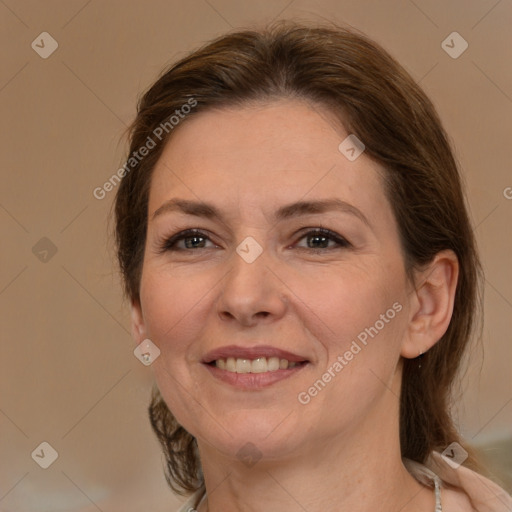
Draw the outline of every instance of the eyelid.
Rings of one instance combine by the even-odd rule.
[[[178,232],[173,235],[169,236],[165,236],[160,237],[157,241],[157,245],[158,247],[157,252],[161,254],[169,251],[184,252],[188,252],[194,249],[176,249],[175,246],[178,242],[184,239],[194,237],[194,236],[201,237],[207,239],[215,245],[216,245],[211,239],[211,235],[207,231],[196,228],[191,228]]]
[[[334,241],[338,244],[337,247],[325,248],[300,248],[308,251],[325,252],[335,249],[352,247],[352,244],[343,236],[331,230],[320,225],[314,227],[308,227],[302,228],[296,236],[298,236],[298,239],[296,243],[300,240],[304,238],[308,235],[315,235],[319,234],[327,237]]]

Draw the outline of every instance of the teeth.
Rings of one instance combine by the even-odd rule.
[[[250,364],[250,369],[249,371],[253,373],[260,373],[267,372],[268,370],[268,363],[266,358],[262,357],[254,360]]]
[[[236,372],[236,362],[235,358],[231,357],[228,357],[226,361],[226,370],[232,372]],[[218,359],[216,363],[218,366]]]
[[[237,358],[236,361],[236,373],[247,373],[251,372],[251,360],[245,359],[241,359]]]
[[[272,358],[268,358],[267,363],[267,370],[270,371],[275,371],[279,369],[280,367],[280,363],[279,358],[275,357],[270,357]]]
[[[298,364],[295,362],[290,362],[285,359],[280,359],[277,357],[272,357],[268,358],[264,357],[260,357],[253,360],[248,359],[228,357],[227,359],[217,359],[215,362],[216,367],[220,369],[235,373],[262,373],[270,371],[275,371],[279,369],[289,369],[293,368]]]

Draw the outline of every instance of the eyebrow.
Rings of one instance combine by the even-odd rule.
[[[329,199],[305,201],[300,201],[282,206],[275,212],[273,216],[276,221],[280,221],[299,216],[311,214],[318,214],[330,211],[337,211],[350,214],[356,217],[369,227],[372,228],[371,224],[363,213],[351,204],[336,198]],[[152,214],[152,220],[165,213],[177,211],[185,214],[199,217],[203,217],[224,222],[223,214],[212,204],[201,201],[196,201],[174,198],[165,202]]]

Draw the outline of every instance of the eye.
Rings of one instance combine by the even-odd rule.
[[[299,247],[303,249],[322,252],[329,250],[350,247],[351,245],[347,240],[334,232],[324,228],[316,228],[305,233],[299,240],[305,239],[313,243],[311,247],[306,241],[307,247]],[[329,243],[334,243],[334,245],[329,246]]]
[[[196,229],[188,229],[163,240],[159,245],[160,247],[159,252],[174,251],[183,251],[208,248],[209,247],[205,247],[206,241],[212,242],[205,233]],[[180,247],[178,244],[183,241],[185,243]]]

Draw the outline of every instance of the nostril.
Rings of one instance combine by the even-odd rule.
[[[255,313],[250,313],[240,312],[240,314],[235,314],[230,312],[226,310],[218,313],[219,317],[224,321],[236,321],[242,325],[246,327],[252,327],[259,320],[265,319],[271,315],[271,313],[266,311],[262,311]]]

